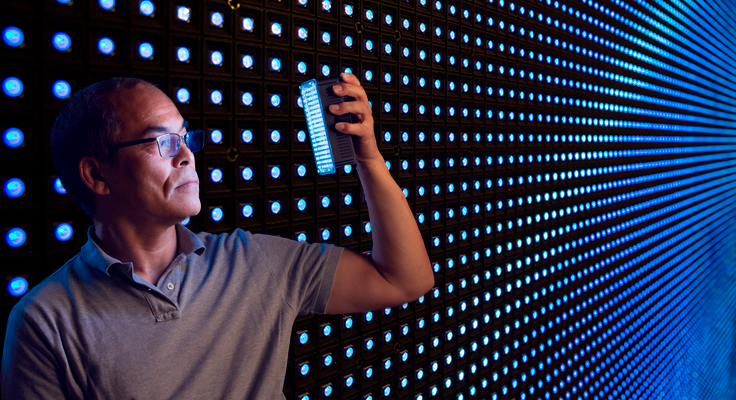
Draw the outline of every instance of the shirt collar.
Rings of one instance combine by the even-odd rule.
[[[81,255],[85,262],[94,268],[110,276],[109,269],[112,265],[123,264],[121,261],[105,253],[93,239],[93,233],[94,225],[89,227],[87,232],[88,240],[85,245],[81,248]],[[182,253],[188,256],[194,253],[198,255],[202,255],[206,248],[200,239],[192,232],[180,223],[176,223],[176,227],[178,246]]]

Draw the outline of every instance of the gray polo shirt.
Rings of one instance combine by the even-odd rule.
[[[293,322],[298,315],[324,314],[343,247],[330,244],[301,242],[237,229],[230,234],[193,233],[177,223],[178,254],[155,286],[136,275],[132,263],[122,263],[106,254],[93,240],[89,229],[87,242],[76,256],[22,297],[10,313],[4,346],[1,387],[3,399],[283,399],[283,387]]]

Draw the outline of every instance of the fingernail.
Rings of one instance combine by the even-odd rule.
[[[342,91],[342,87],[339,85],[335,85],[337,86],[333,86],[334,91],[337,93],[343,92]]]
[[[332,112],[339,110],[339,106],[338,104],[334,104],[329,106],[330,111],[334,111]]]

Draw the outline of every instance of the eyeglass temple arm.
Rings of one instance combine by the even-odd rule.
[[[148,142],[154,141],[157,139],[155,138],[146,138],[148,139],[143,139],[112,145],[109,147],[112,149],[118,149],[135,145]]]

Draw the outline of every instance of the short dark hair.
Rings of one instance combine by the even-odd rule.
[[[67,101],[53,125],[50,136],[50,142],[54,167],[64,187],[73,200],[78,203],[89,217],[93,219],[95,212],[94,194],[81,180],[78,164],[83,157],[93,157],[109,166],[114,170],[117,166],[117,152],[108,148],[117,141],[120,131],[120,124],[117,120],[114,107],[109,100],[111,95],[121,90],[131,89],[141,84],[155,86],[155,85],[142,79],[131,77],[115,77],[95,83],[77,92]]]

